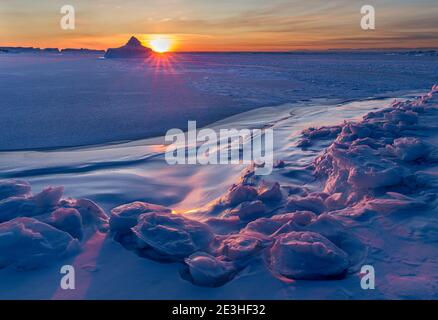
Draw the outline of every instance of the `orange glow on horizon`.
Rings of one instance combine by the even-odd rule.
[[[238,35],[226,36],[217,36],[197,34],[181,34],[177,33],[157,34],[140,34],[130,33],[97,36],[77,34],[67,38],[52,38],[40,37],[19,42],[15,39],[6,39],[0,43],[0,46],[52,48],[56,47],[60,49],[67,48],[74,48],[78,49],[83,48],[105,50],[122,46],[128,41],[131,36],[137,36],[144,46],[151,48],[155,53],[176,52],[255,52],[259,51],[270,52],[278,52],[302,50],[357,49],[390,49],[395,47],[393,43],[389,42],[384,44],[380,42],[376,43],[364,41],[361,45],[355,45],[347,43],[337,43],[335,39],[328,40],[322,35],[300,34],[294,36],[294,42],[288,43],[289,36],[284,36],[280,35],[267,39],[267,35],[262,33],[256,33],[247,35],[244,39]],[[409,48],[413,49],[430,48],[430,44],[425,41],[418,40],[410,43]],[[160,43],[159,39],[165,39],[167,43]],[[154,49],[154,44],[157,40],[157,49]],[[360,42],[361,38],[359,36],[357,42]]]

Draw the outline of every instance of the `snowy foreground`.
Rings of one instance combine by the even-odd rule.
[[[413,100],[394,101],[390,106],[374,110],[356,121],[349,120],[337,125],[306,128],[294,143],[294,149],[279,160],[271,176],[261,178],[254,175],[253,168],[241,168],[240,178],[223,194],[200,207],[188,200],[177,208],[137,201],[110,208],[90,200],[63,197],[64,187],[50,187],[33,195],[29,182],[12,179],[0,180],[0,298],[151,298],[195,298],[199,299],[226,298],[308,299],[313,298],[348,299],[401,299],[406,298],[429,299],[438,297],[438,252],[435,247],[438,240],[437,190],[438,86],[428,94]],[[76,290],[64,291],[59,288],[60,266],[71,263],[77,270]],[[362,265],[372,265],[376,272],[376,290],[361,290],[359,272]],[[283,144],[288,145],[290,127],[283,125]],[[200,180],[212,181],[201,174]]]

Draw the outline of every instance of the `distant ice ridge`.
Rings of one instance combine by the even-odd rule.
[[[254,176],[254,168],[249,167],[227,193],[204,208],[183,212],[176,212],[170,208],[142,202],[126,204],[113,209],[109,221],[110,236],[129,250],[142,257],[162,262],[173,262],[181,265],[180,277],[199,286],[218,287],[240,276],[249,268],[260,268],[287,283],[296,280],[313,280],[345,279],[356,276],[363,264],[375,264],[380,276],[390,280],[380,282],[380,290],[391,297],[431,298],[436,290],[434,284],[437,276],[430,270],[436,270],[438,258],[435,245],[438,240],[437,192],[438,86],[434,86],[429,94],[412,101],[394,102],[392,106],[366,115],[359,122],[348,122],[332,127],[311,128],[303,131],[298,149],[313,148],[321,152],[311,165],[298,170],[289,159],[278,162],[271,177]],[[30,185],[21,181],[4,181],[0,185],[0,245],[4,246],[1,238],[14,233],[14,238],[29,241],[25,232],[15,232],[17,223],[29,225],[24,219],[33,219],[46,225],[46,229],[54,228],[73,239],[80,240],[84,206],[79,200],[61,200],[61,189],[51,188],[36,196],[29,195]],[[90,203],[92,225],[106,226],[105,214]],[[51,255],[70,252],[70,238],[63,236],[61,244]],[[0,250],[0,261],[12,261],[8,254],[15,245],[6,240],[6,250]],[[24,251],[20,261],[35,254]],[[328,148],[318,150],[321,142],[330,143]],[[413,287],[426,289],[420,293]]]

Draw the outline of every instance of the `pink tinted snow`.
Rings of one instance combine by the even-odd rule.
[[[436,131],[438,99],[438,87],[434,86],[430,93],[413,101],[396,102],[389,108],[369,113],[359,122],[349,122],[333,127],[311,128],[303,132],[303,139],[297,147],[307,148],[320,140],[331,141],[330,146],[322,151],[308,168],[301,185],[288,184],[287,180],[269,182],[254,178],[251,169],[221,197],[212,205],[199,209],[192,215],[174,214],[170,208],[139,202],[126,204],[112,210],[109,225],[114,239],[141,256],[161,261],[176,261],[182,265],[181,276],[195,285],[217,287],[230,281],[249,265],[263,265],[280,279],[303,279],[310,280],[346,277],[357,271],[356,266],[366,259],[376,261],[384,259],[378,254],[383,250],[392,250],[372,235],[381,228],[390,234],[404,228],[384,229],[386,224],[376,225],[375,217],[403,223],[400,217],[411,217],[432,212],[436,206]],[[97,205],[86,200],[61,200],[63,188],[49,188],[33,197],[27,183],[22,181],[0,181],[0,247],[0,260],[4,266],[18,262],[25,265],[39,251],[56,257],[70,251],[70,243],[78,243],[81,232],[86,231],[85,221],[105,226],[109,221]],[[35,245],[34,251],[23,250],[17,258],[11,253],[17,243],[37,241],[40,236],[55,240],[59,246],[49,253]],[[286,177],[292,172],[284,163],[273,171]],[[430,232],[419,224],[416,239],[422,239],[418,232]],[[404,233],[395,233],[394,237],[402,237]],[[39,234],[35,232],[36,225],[40,229]]]

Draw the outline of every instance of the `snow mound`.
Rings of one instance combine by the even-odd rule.
[[[0,268],[11,266],[16,268],[25,270],[37,268],[45,265],[54,259],[58,259],[78,252],[79,248],[79,242],[67,233],[33,218],[20,217],[0,224]]]
[[[327,239],[319,234],[311,232],[292,232],[279,235],[269,252],[270,263],[273,272],[290,279],[304,279],[309,280],[330,278],[339,276],[346,272],[349,262],[347,254]]]

